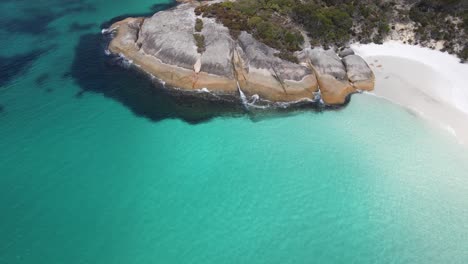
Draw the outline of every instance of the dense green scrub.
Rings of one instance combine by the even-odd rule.
[[[292,52],[300,50],[300,46],[305,41],[301,34],[288,20],[292,10],[294,0],[255,1],[253,0],[242,0],[237,2],[226,2],[200,6],[195,11],[197,15],[202,15],[206,17],[215,17],[222,23],[229,28],[232,36],[237,38],[241,31],[246,31],[253,34],[255,38],[268,45],[279,50],[278,56],[290,60],[296,60],[292,55]]]
[[[468,0],[422,0],[413,6],[410,11],[410,18],[417,23],[417,38],[423,41],[436,40],[434,41],[444,40],[444,50],[445,50],[451,53],[457,53],[461,59],[466,61],[468,58],[468,46],[466,32],[468,32]]]
[[[332,1],[312,1],[298,2],[293,9],[292,16],[296,22],[302,25],[311,36],[313,45],[338,46],[344,45],[352,39],[356,39],[364,43],[373,42],[381,42],[383,38],[389,31],[389,12],[393,4],[381,1],[374,1],[366,3],[365,1]]]
[[[236,38],[241,31],[246,31],[253,34],[258,40],[280,51],[279,56],[290,60],[294,60],[293,52],[301,49],[304,39],[299,30],[301,28],[310,36],[312,45],[337,46],[344,46],[351,38],[355,38],[362,42],[380,42],[385,34],[389,32],[388,20],[385,12],[389,10],[391,4],[375,1],[367,3],[351,1],[338,2],[334,1],[322,1],[316,0],[312,1],[284,0],[241,0],[234,2],[226,2],[200,6],[196,10],[196,14],[206,17],[214,17],[230,29],[232,35]],[[353,26],[358,23],[359,27]]]
[[[308,35],[313,46],[338,47],[344,46],[351,41],[358,41],[362,43],[381,43],[391,30],[392,23],[399,22],[407,23],[413,20],[418,24],[417,40],[423,41],[436,40],[446,40],[446,50],[452,53],[456,53],[466,59],[467,53],[464,38],[468,22],[468,16],[465,9],[467,0],[424,0],[411,4],[399,4],[395,1],[381,0],[364,0],[358,1],[346,0],[239,0],[234,2],[225,2],[199,6],[196,10],[196,14],[215,18],[229,28],[233,36],[237,37],[241,31],[247,31],[260,41],[280,51],[278,56],[294,61],[293,52],[299,50],[304,43],[304,38],[300,31],[302,30]],[[447,18],[449,16],[460,17],[462,22],[457,25],[453,23],[447,26]]]

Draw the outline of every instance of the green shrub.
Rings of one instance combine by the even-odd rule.
[[[395,7],[397,1],[381,0],[239,0],[218,3],[201,5],[195,9],[195,13],[204,17],[214,18],[228,28],[233,38],[237,38],[242,30],[250,33],[259,41],[279,51],[278,57],[294,61],[293,52],[299,50],[305,39],[295,27],[300,24],[310,37],[312,46],[320,45],[326,47],[341,46],[356,39],[364,43],[374,42],[381,43],[390,32],[389,22],[405,21],[407,15],[420,26],[416,28],[416,43],[422,43],[431,39],[449,40],[453,43],[447,47],[447,51],[453,51],[457,45],[465,46],[468,41],[466,35],[468,31],[468,10],[464,0],[418,0],[409,11],[404,10],[400,12]],[[445,21],[447,15],[459,17],[463,22],[457,27],[464,27],[464,31]],[[200,27],[197,21],[195,31],[200,32]],[[460,52],[458,56],[462,57],[466,53]]]
[[[310,35],[324,45],[340,43],[344,42],[350,39],[351,35],[351,29],[353,25],[353,21],[348,13],[336,7],[322,7],[311,2],[305,2],[307,3],[297,5],[293,10],[296,21],[302,24]]]
[[[378,30],[379,34],[386,34],[390,32],[390,27],[387,22],[386,24],[384,21],[378,23]]]
[[[465,46],[462,51],[461,51],[459,56],[460,56],[462,62],[467,62],[468,60],[468,47],[466,44]]]
[[[197,32],[201,32],[203,28],[203,21],[201,19],[197,18],[196,20],[195,27],[195,31]]]
[[[463,20],[463,28],[466,30],[464,31],[468,31],[468,10],[465,10],[462,14],[461,16]]]
[[[202,53],[206,50],[205,43],[205,39],[204,35],[198,34],[193,34],[194,39],[196,44],[198,53]]]
[[[248,24],[249,28],[256,28],[258,24],[262,22],[264,20],[260,17],[258,16],[254,16],[248,19]]]
[[[281,52],[274,55],[276,56],[284,60],[285,60],[295,63],[299,63],[299,61],[292,53],[288,52]]]

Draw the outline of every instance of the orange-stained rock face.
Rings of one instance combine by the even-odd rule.
[[[347,81],[340,81],[329,75],[318,75],[318,81],[321,93],[322,99],[326,104],[333,105],[340,105],[345,103],[348,96],[357,91],[352,85],[352,84]]]

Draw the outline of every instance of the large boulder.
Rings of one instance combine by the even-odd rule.
[[[156,57],[164,63],[177,66],[188,69],[192,69],[199,56],[193,37],[195,22],[194,8],[189,5],[181,5],[178,7],[165,12],[158,12],[151,17],[144,20],[139,33],[138,43],[141,47],[141,51],[149,55]]]
[[[205,36],[206,50],[201,57],[201,71],[222,76],[229,78],[234,78],[234,71],[232,61],[233,51],[237,43],[232,38],[227,28],[211,19],[203,18],[203,29],[201,33]]]
[[[271,101],[297,101],[305,98],[312,99],[314,94],[318,89],[317,81],[313,73],[309,68],[287,61],[281,59],[275,56],[277,51],[258,41],[246,32],[242,32],[238,38],[239,47],[236,51],[236,61],[239,83],[242,89],[249,94],[256,94]]]
[[[348,81],[346,69],[343,63],[333,50],[313,49],[308,52],[308,57],[309,57],[311,66],[314,70],[318,80],[319,88],[321,92],[322,98],[325,103],[331,105],[339,105],[345,103],[349,95],[355,92],[354,88]]]
[[[372,71],[366,62],[360,56],[354,55],[350,55],[343,58],[343,63],[346,68],[349,81],[359,90],[366,90],[368,91],[373,90],[375,77]]]
[[[110,51],[116,54],[120,54],[131,60],[144,71],[160,79],[170,86],[191,91],[205,88],[214,92],[231,95],[237,94],[237,87],[229,57],[235,43],[230,37],[226,28],[205,19],[207,28],[202,31],[210,48],[202,54],[198,52],[194,38],[196,17],[194,12],[195,4],[183,4],[171,9],[157,13],[150,18],[128,19],[115,24],[110,28],[117,32],[109,47]],[[123,40],[133,39],[133,45],[126,42],[132,42]],[[135,20],[140,22],[137,28]]]
[[[347,80],[346,74],[346,70],[340,58],[332,49],[325,50],[318,48],[316,48],[309,51],[308,54],[310,61],[318,73],[324,75],[330,75],[334,77],[339,80]]]

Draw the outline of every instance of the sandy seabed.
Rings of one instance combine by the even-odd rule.
[[[382,45],[372,44],[361,45],[357,44],[352,46],[354,51],[365,59],[374,72],[376,79],[375,90],[371,93],[407,108],[455,135],[462,144],[468,145],[468,64],[460,63],[459,59],[452,55],[427,48],[390,41]]]

